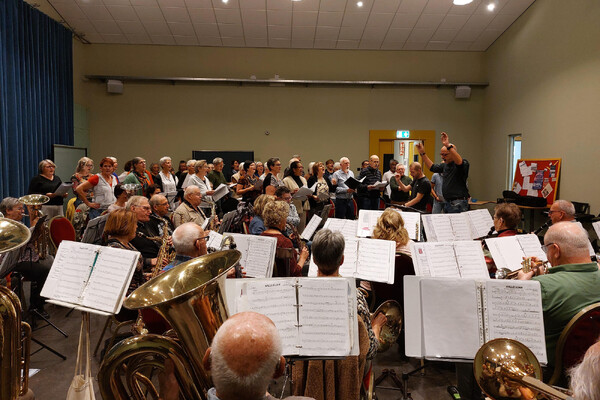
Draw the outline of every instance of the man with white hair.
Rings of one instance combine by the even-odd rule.
[[[163,269],[163,273],[182,263],[207,254],[207,242],[209,235],[202,228],[202,227],[192,222],[187,222],[177,227],[173,233],[172,238],[173,243],[176,253],[175,259]]]
[[[149,223],[152,210],[147,198],[143,196],[132,196],[127,202],[125,208],[135,213],[137,218],[137,223],[136,236],[129,242],[142,254],[144,266],[148,268],[156,265],[157,258],[160,248],[160,243],[152,239],[151,238],[157,235]]]
[[[214,337],[210,348],[208,348],[203,359],[204,369],[210,372],[214,387],[208,390],[208,400],[276,400],[267,391],[270,381],[283,375],[285,367],[285,360],[282,354],[281,338],[273,322],[264,315],[249,311],[236,314],[227,319],[218,330]],[[165,375],[161,377],[161,398],[165,400],[179,399],[177,384],[173,374],[173,363],[166,363]],[[295,396],[286,399],[309,399]]]
[[[172,216],[174,226],[177,227],[182,224],[188,222],[194,222],[201,226],[207,217],[206,216],[199,206],[200,206],[202,200],[202,196],[200,188],[194,185],[190,185],[185,189],[183,202],[179,206],[174,212]]]
[[[600,272],[596,263],[591,262],[588,247],[589,238],[586,231],[577,224],[565,222],[560,222],[551,226],[545,235],[543,248],[552,267],[547,273],[539,276],[534,276],[537,271],[527,273],[519,272],[519,279],[523,280],[530,279],[537,280],[541,286],[544,323],[548,361],[550,365],[554,364],[556,344],[562,331],[572,317],[585,307],[596,302],[600,302]]]
[[[560,222],[568,222],[575,221],[575,209],[574,205],[570,201],[564,200],[555,200],[548,211],[548,215],[552,222],[552,224],[556,224]]]
[[[359,180],[364,179],[358,187],[358,201],[359,209],[378,210],[381,192],[383,188],[379,189],[374,186],[375,183],[382,181],[382,175],[379,166],[380,160],[377,155],[371,155],[368,166],[362,169],[359,176]]]
[[[600,400],[600,369],[600,341],[598,341],[587,350],[581,363],[576,366],[569,371],[570,378],[570,386],[573,393],[573,398],[579,400]]]
[[[341,169],[334,172],[331,179],[336,180],[337,185],[336,188],[335,211],[335,218],[354,219],[355,215],[354,205],[352,200],[354,189],[349,188],[344,182],[350,178],[354,178],[354,174],[350,169],[350,160],[346,157],[342,157],[339,162]]]

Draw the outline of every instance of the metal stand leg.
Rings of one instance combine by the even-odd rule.
[[[69,335],[66,333],[50,321],[40,313],[37,309],[30,310],[30,312],[36,317],[43,319],[47,324],[45,326],[37,328],[38,329],[42,328],[46,326],[51,326],[65,337],[65,339]]]
[[[32,355],[43,349],[45,349],[51,352],[66,361],[67,357],[57,351],[40,341],[32,337],[31,340],[42,347],[42,348],[35,351],[36,352],[31,353]]]

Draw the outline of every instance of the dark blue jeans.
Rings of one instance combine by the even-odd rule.
[[[380,209],[379,208],[380,198],[378,197],[373,198],[369,197],[359,197],[359,209],[376,210]]]
[[[335,203],[335,218],[346,219],[354,219],[355,215],[354,206],[352,198],[348,199],[344,199],[336,198]]]
[[[450,201],[445,203],[444,208],[445,212],[448,213],[459,213],[464,212],[469,210],[468,200],[464,199],[466,200],[456,200]]]

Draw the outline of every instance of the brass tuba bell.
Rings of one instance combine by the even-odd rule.
[[[482,391],[493,400],[526,399],[545,399],[558,400],[569,399],[568,395],[542,382],[542,372],[538,360],[528,347],[515,340],[502,338],[492,340],[484,344],[478,351],[475,357],[473,366],[475,378]]]
[[[157,393],[156,389],[149,378],[144,373],[154,369],[162,369],[166,358],[173,359],[177,378],[183,397],[191,400],[206,399],[206,393],[211,386],[211,379],[202,366],[202,359],[218,329],[228,317],[228,313],[225,300],[224,286],[227,273],[241,259],[241,253],[236,250],[228,250],[199,257],[179,265],[147,282],[134,291],[123,303],[126,308],[134,310],[152,308],[168,321],[177,335],[177,339],[159,335],[147,334],[123,340],[112,348],[107,354],[101,366],[98,376],[100,391],[104,399],[145,399],[143,387],[150,393]]]
[[[375,312],[371,314],[372,321],[379,313],[383,313],[387,319],[380,332],[379,339],[379,345],[378,352],[382,353],[388,350],[397,340],[401,331],[403,322],[402,315],[402,309],[399,303],[394,300],[387,300],[379,306]]]

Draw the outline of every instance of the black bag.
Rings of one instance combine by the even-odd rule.
[[[503,192],[504,201],[510,203],[514,203],[518,205],[530,207],[543,207],[547,206],[547,201],[545,198],[534,196],[523,196],[519,195],[515,192],[507,190]]]

